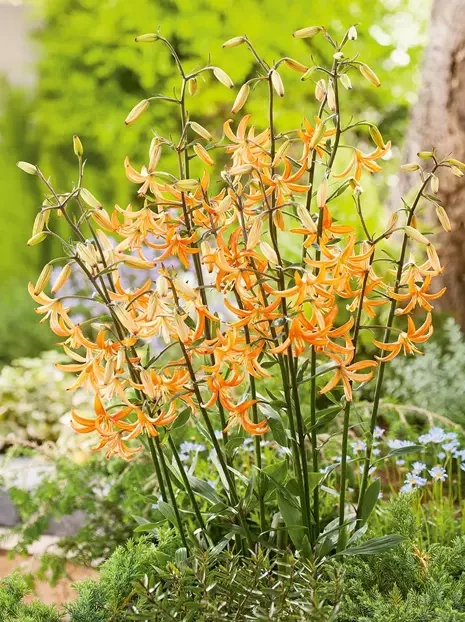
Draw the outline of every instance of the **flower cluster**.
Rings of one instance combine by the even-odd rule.
[[[73,425],[78,432],[98,432],[101,448],[128,458],[138,450],[127,443],[143,433],[155,436],[187,407],[194,416],[200,409],[219,409],[225,431],[238,424],[253,436],[268,432],[267,419],[257,416],[260,408],[253,382],[272,376],[263,363],[277,363],[292,385],[293,366],[313,353],[330,364],[331,376],[320,390],[322,395],[342,386],[346,402],[352,401],[353,384],[371,380],[377,360],[356,360],[356,344],[362,317],[372,320],[389,300],[406,304],[395,313],[405,318],[406,328],[389,329],[386,336],[397,330],[397,340],[372,342],[382,351],[375,359],[386,363],[402,352],[415,355],[432,333],[431,302],[444,292],[430,293],[431,280],[443,270],[432,242],[420,233],[413,211],[409,212],[403,233],[427,253],[412,254],[395,276],[378,274],[374,268],[377,245],[395,231],[398,215],[393,216],[385,232],[376,238],[365,229],[365,239],[358,239],[354,228],[335,221],[330,204],[344,190],[351,188],[363,222],[361,199],[363,175],[381,170],[377,163],[390,149],[375,126],[369,125],[376,149],[368,154],[346,143],[352,155],[341,174],[332,172],[338,144],[330,144],[331,139],[345,137],[348,127],[342,129],[335,81],[358,64],[340,53],[334,63],[329,83],[319,79],[315,93],[322,106],[313,122],[304,119],[301,128],[277,136],[273,125],[257,132],[249,115],[243,116],[234,132],[231,118],[222,126],[226,144],[214,144],[210,131],[187,117],[183,103],[183,127],[179,142],[155,136],[150,145],[147,164],[137,171],[126,158],[125,170],[143,204],[139,209],[118,207],[109,215],[91,193],[81,186],[72,194],[83,210],[82,219],[92,223],[93,239],[84,239],[78,227],[72,223],[77,236],[69,261],[57,277],[50,296],[44,292],[50,271],[47,265],[36,284],[28,289],[54,333],[64,338],[63,348],[74,362],[59,369],[79,374],[70,388],[89,387],[95,392],[95,419],[87,421],[74,412]],[[75,269],[90,278],[99,301],[108,307],[113,324],[102,327],[95,338],[73,321],[58,292]],[[156,337],[167,346],[178,344],[177,357],[167,365],[143,364],[137,346]],[[271,88],[282,97],[284,89],[278,68],[282,62],[296,71],[307,72],[308,67],[284,58],[267,71]],[[125,287],[120,274],[122,267],[157,273],[138,287]],[[48,197],[32,239],[43,235],[51,212],[65,210],[59,196],[56,204]],[[292,246],[303,247],[302,263],[295,265],[280,254],[280,235],[286,235]],[[214,165],[214,155],[224,152],[232,161],[222,169],[220,189],[207,170]],[[163,151],[178,151],[180,165],[176,176],[162,169]],[[198,179],[190,176],[192,158],[207,167]],[[142,102],[128,115],[127,124],[134,122],[148,107]],[[338,320],[341,303],[345,304],[350,318],[341,324]],[[225,73],[214,67],[214,75],[227,86],[232,85]],[[210,303],[215,290],[221,298],[220,308],[213,312]],[[427,312],[419,325],[412,314],[418,306]],[[103,406],[117,399],[122,405],[116,410]],[[425,176],[425,183],[436,184],[434,172]],[[441,165],[432,152],[433,172]],[[377,83],[363,65],[362,75]],[[317,184],[316,169],[324,171]]]

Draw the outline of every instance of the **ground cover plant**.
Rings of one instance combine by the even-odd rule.
[[[435,427],[415,439],[383,439],[383,381],[386,367],[402,355],[417,356],[433,332],[432,306],[444,291],[431,285],[444,269],[426,226],[419,217],[426,206],[433,206],[439,224],[448,232],[451,224],[437,194],[443,171],[462,177],[465,164],[431,150],[418,153],[420,161],[402,165],[403,173],[418,175],[418,189],[399,206],[379,232],[365,218],[363,178],[378,171],[391,146],[373,122],[350,118],[350,95],[360,79],[380,87],[376,72],[357,57],[357,28],[352,26],[339,43],[320,25],[296,30],[294,38],[319,41],[328,48],[329,65],[308,66],[293,58],[264,59],[245,35],[226,41],[224,48],[247,47],[256,63],[256,73],[237,89],[231,113],[237,116],[252,98],[264,101],[269,127],[255,128],[249,114],[208,129],[189,116],[190,97],[208,97],[204,83],[213,80],[233,90],[232,78],[213,64],[187,71],[174,47],[160,32],[141,35],[136,42],[167,46],[180,81],[173,93],[149,95],[130,110],[125,124],[143,123],[153,107],[174,106],[179,112],[179,131],[163,138],[153,129],[146,166],[134,166],[129,157],[124,162],[127,179],[138,187],[134,204],[108,212],[85,184],[84,147],[76,135],[73,140],[78,174],[71,191],[62,191],[34,164],[19,161],[18,166],[44,183],[46,196],[35,220],[29,246],[35,246],[51,235],[62,243],[63,255],[46,264],[29,291],[72,363],[58,363],[58,370],[76,374],[68,390],[89,389],[94,395],[94,417],[72,410],[72,426],[77,433],[96,436],[96,447],[110,459],[152,460],[154,477],[149,499],[150,518],[138,515],[136,531],[154,538],[169,524],[177,535],[175,563],[195,571],[213,555],[214,568],[227,568],[229,559],[268,570],[247,588],[252,592],[261,580],[282,582],[282,589],[294,588],[288,570],[298,564],[297,574],[316,595],[321,577],[324,615],[335,617],[341,601],[339,591],[325,592],[325,583],[339,584],[323,573],[337,573],[346,558],[375,555],[395,547],[405,547],[408,535],[388,530],[366,535],[383,483],[376,468],[411,455],[417,459],[403,476],[402,492],[428,496],[432,513],[446,512],[442,486],[447,480],[449,513],[461,510],[461,470],[463,454],[457,433]],[[296,129],[279,128],[279,100],[285,100],[285,80],[299,79],[314,90],[316,105]],[[148,619],[158,584],[141,579],[150,607],[118,592],[112,618],[105,609],[99,619]],[[349,192],[358,224],[342,221],[337,199]],[[62,289],[75,274],[85,275],[92,293],[74,293]],[[304,619],[306,607],[290,598],[280,619]],[[77,318],[71,305],[92,302],[90,317]],[[128,545],[127,553],[140,549],[156,565],[145,539]],[[230,609],[239,620],[250,614],[239,600]],[[198,456],[206,452],[210,473],[197,469]],[[128,280],[128,272],[150,272],[146,281]],[[102,601],[93,585],[81,588],[98,603]],[[256,602],[251,603],[257,619],[269,619]],[[427,517],[423,544],[432,543]],[[354,401],[361,387],[369,405]],[[62,221],[68,224],[68,235],[63,237]],[[314,597],[312,613],[320,615]],[[442,456],[430,449],[440,444]],[[271,610],[279,605],[271,595]],[[208,581],[205,592],[216,589]]]

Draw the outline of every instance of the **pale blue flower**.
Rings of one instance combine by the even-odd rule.
[[[436,466],[429,470],[429,472],[434,482],[435,481],[445,481],[447,478],[447,474],[444,468],[440,466]]]

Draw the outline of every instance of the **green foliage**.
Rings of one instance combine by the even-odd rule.
[[[465,537],[456,537],[449,545],[434,544],[427,550],[422,550],[417,539],[416,520],[411,498],[407,496],[396,496],[390,505],[386,523],[388,529],[393,529],[407,538],[406,542],[382,555],[371,558],[358,558],[345,563],[344,570],[344,584],[343,597],[338,622],[437,622],[454,622],[465,619]]]
[[[228,552],[212,553],[197,551],[187,559],[182,548],[172,552],[168,562],[162,565],[154,558],[166,545],[162,540],[155,546],[142,540],[136,543],[131,541],[126,547],[118,549],[102,567],[99,581],[87,581],[78,586],[79,597],[68,609],[71,622],[86,622],[90,620],[97,622],[125,622],[129,620],[178,620],[204,622],[219,620],[261,620],[278,619],[283,622],[294,620],[321,622],[335,619],[335,602],[339,598],[340,578],[338,569],[332,569],[324,576],[302,562],[294,559],[284,560],[274,559],[260,551],[249,560]]]
[[[82,390],[75,395],[65,391],[70,382],[63,372],[56,369],[55,364],[63,361],[63,355],[51,350],[36,358],[23,358],[15,361],[9,366],[3,367],[0,371],[0,448],[10,443],[31,442],[42,443],[48,441],[57,441],[61,435],[59,446],[66,449],[66,438],[73,434],[73,446],[77,450],[79,443],[69,426],[69,414],[72,407],[77,405],[81,408],[90,408],[90,397]]]
[[[52,518],[58,520],[75,512],[82,512],[83,524],[75,534],[62,537],[58,544],[59,555],[47,555],[43,557],[40,575],[56,581],[63,573],[65,560],[72,559],[77,563],[89,565],[98,560],[107,559],[115,549],[129,538],[137,525],[136,516],[141,520],[147,519],[153,512],[151,508],[152,504],[147,498],[153,489],[153,465],[142,459],[129,464],[121,460],[106,461],[102,456],[97,456],[80,465],[65,457],[58,458],[53,465],[55,472],[42,479],[36,487],[30,490],[25,490],[15,486],[9,488],[8,492],[20,515],[23,523],[14,528],[14,532],[20,536],[15,552],[25,553],[29,545],[37,540],[47,529]]]
[[[28,595],[31,591],[30,587],[26,579],[18,574],[14,574],[0,582],[0,622],[59,622],[62,617],[53,606],[48,606],[37,601],[27,604],[23,603],[23,598]]]

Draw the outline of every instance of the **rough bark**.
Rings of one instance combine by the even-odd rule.
[[[417,161],[416,152],[435,147],[439,156],[450,154],[455,158],[465,162],[465,0],[433,0],[428,47],[425,52],[422,71],[422,84],[417,102],[413,108],[406,143],[404,162]],[[452,222],[452,233],[442,233],[439,239],[440,255],[445,268],[442,285],[447,285],[447,292],[441,303],[444,309],[452,312],[465,331],[465,178],[457,178],[447,171],[440,176],[441,185],[440,196]],[[413,176],[404,174],[399,179],[398,192],[404,196],[408,191]]]

